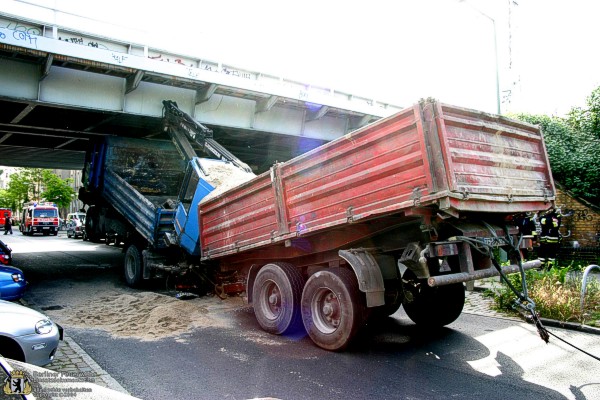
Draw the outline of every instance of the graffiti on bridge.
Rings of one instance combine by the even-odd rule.
[[[110,49],[105,45],[101,43],[95,41],[87,40],[81,37],[60,37],[57,39],[70,43],[82,45],[85,45],[89,47],[97,48],[106,50]]]
[[[167,62],[171,63],[175,63],[181,65],[186,65],[181,58],[176,58],[172,59],[168,58],[164,58],[162,54],[159,54],[155,56],[150,56],[149,54],[148,58],[150,59]],[[190,66],[193,67],[193,63],[190,63]]]
[[[40,36],[42,32],[40,28],[36,27],[28,27],[24,25],[20,24],[16,22],[9,22],[5,27],[5,28],[18,32],[22,32],[28,35],[31,35]]]

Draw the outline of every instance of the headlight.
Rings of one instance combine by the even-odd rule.
[[[22,275],[19,273],[15,273],[11,275],[14,282],[19,282],[24,280]]]
[[[39,334],[47,334],[51,332],[53,328],[53,324],[50,320],[46,319],[44,320],[38,321],[35,326],[35,331]]]

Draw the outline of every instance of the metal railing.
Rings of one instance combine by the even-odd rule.
[[[582,313],[584,309],[586,291],[587,281],[588,274],[593,270],[596,269],[600,270],[600,266],[598,265],[593,264],[588,266],[584,272],[582,280],[581,299],[580,305]]]

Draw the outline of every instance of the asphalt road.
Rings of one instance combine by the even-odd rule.
[[[600,363],[555,340],[545,345],[531,326],[511,320],[464,314],[456,322],[435,333],[421,331],[400,311],[380,324],[368,327],[360,336],[352,348],[342,353],[327,352],[318,348],[303,334],[293,337],[272,336],[261,331],[254,318],[252,309],[246,306],[226,307],[213,298],[202,303],[207,313],[227,321],[223,326],[196,327],[174,336],[153,340],[116,336],[92,324],[81,326],[59,321],[74,340],[134,396],[149,399],[247,399],[261,397],[285,399],[445,399],[449,398],[472,399],[600,399]],[[17,233],[12,236],[2,236],[14,248],[14,264],[23,269],[31,285],[25,298],[43,307],[61,307],[62,313],[81,309],[86,303],[100,302],[103,293],[132,295],[136,292],[126,287],[121,276],[122,256],[120,248],[70,239],[61,234],[57,237],[24,237]],[[600,341],[597,335],[554,329],[557,334],[595,354],[600,354]],[[159,283],[145,290],[170,295]]]

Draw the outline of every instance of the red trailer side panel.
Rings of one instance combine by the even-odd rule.
[[[433,102],[426,102],[407,109],[324,145],[285,163],[274,166],[271,171],[199,205],[203,259],[215,258],[262,247],[301,235],[320,234],[334,230],[341,235],[352,232],[355,222],[377,218],[377,226],[381,229],[383,218],[389,215],[402,216],[417,206],[445,210],[453,215],[464,211],[493,212],[519,212],[546,208],[554,195],[554,188],[541,133],[536,127],[501,117]],[[389,222],[398,224],[398,217]]]

